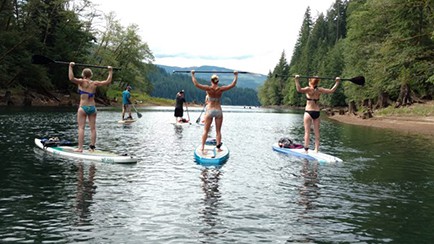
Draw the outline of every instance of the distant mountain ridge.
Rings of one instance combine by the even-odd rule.
[[[231,72],[235,70],[216,66],[207,66],[209,65],[186,67],[182,67],[162,65],[156,64],[156,66],[164,69],[167,73],[171,74],[175,71],[189,71],[193,70],[200,71],[216,71],[217,75],[219,76],[220,80],[223,84],[229,84],[233,79],[233,74],[229,73],[219,74],[218,71]],[[257,90],[258,87],[262,85],[267,78],[266,75],[251,73],[253,74],[239,74],[238,80],[237,87],[244,88],[251,88]],[[197,73],[196,76],[197,78],[209,81],[212,74],[206,73]],[[185,75],[189,75],[187,72]]]

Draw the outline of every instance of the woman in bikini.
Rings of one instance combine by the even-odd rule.
[[[96,121],[97,111],[95,106],[95,102],[94,98],[97,86],[102,86],[110,84],[112,80],[112,67],[108,66],[109,73],[107,79],[104,81],[95,81],[91,80],[92,75],[92,71],[88,68],[83,69],[82,74],[82,78],[75,78],[73,70],[75,63],[71,62],[69,65],[69,80],[74,83],[78,85],[79,92],[80,96],[80,102],[79,107],[77,112],[78,134],[78,147],[75,151],[81,152],[83,151],[84,137],[84,133],[86,121],[86,118],[88,118],[91,132],[91,143],[89,147],[92,152],[95,148],[96,138]]]
[[[211,80],[211,85],[203,85],[198,83],[195,77],[195,72],[193,69],[191,72],[192,77],[192,81],[196,87],[207,92],[208,100],[206,107],[206,112],[204,118],[205,125],[204,126],[204,131],[202,137],[202,152],[204,149],[204,147],[210,127],[214,118],[216,128],[216,132],[217,150],[221,152],[220,148],[222,144],[221,139],[221,129],[223,121],[223,117],[221,105],[221,99],[222,93],[235,87],[237,82],[238,76],[238,72],[234,70],[234,79],[231,84],[224,86],[218,86],[219,78],[216,74],[212,75]]]
[[[340,82],[340,78],[336,76],[336,83],[331,89],[327,89],[322,87],[318,87],[320,80],[317,76],[309,79],[309,86],[301,88],[299,81],[300,76],[296,74],[295,79],[296,88],[297,92],[306,94],[306,98],[307,100],[305,108],[304,119],[304,126],[305,130],[304,139],[304,148],[307,154],[310,140],[310,130],[312,122],[314,126],[315,142],[315,152],[318,152],[319,148],[320,138],[320,113],[319,100],[321,94],[330,94],[335,92]]]

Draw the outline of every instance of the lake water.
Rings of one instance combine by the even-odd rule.
[[[223,141],[231,151],[230,159],[220,168],[208,168],[194,163],[193,149],[200,143],[202,128],[196,125],[178,128],[169,123],[174,121],[172,108],[160,107],[139,108],[143,117],[130,126],[116,124],[121,115],[119,109],[99,108],[97,123],[98,137],[97,148],[120,152],[128,152],[140,158],[135,165],[108,164],[58,158],[47,155],[34,146],[33,138],[56,136],[76,142],[75,109],[46,108],[1,108],[0,117],[0,242],[27,243],[63,243],[67,242],[106,243],[301,243],[430,243],[434,238],[434,143],[432,139],[380,129],[347,125],[328,120],[322,114],[321,136],[321,150],[343,159],[342,163],[317,163],[277,153],[270,146],[283,136],[290,137],[301,143],[303,136],[302,115],[301,111],[282,111],[253,108],[229,107],[224,108]],[[189,112],[192,122],[198,118],[201,108],[190,108]],[[88,127],[86,133],[86,145],[90,144]]]

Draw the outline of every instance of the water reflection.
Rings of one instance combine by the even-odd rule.
[[[314,201],[320,196],[318,184],[319,183],[318,176],[318,162],[309,162],[308,160],[304,160],[302,169],[301,170],[301,175],[303,178],[303,184],[299,188],[300,199],[298,203],[304,207],[303,215],[307,213],[315,208]]]
[[[202,181],[202,188],[204,195],[203,202],[204,206],[200,213],[204,223],[210,228],[201,229],[201,232],[206,236],[210,236],[217,233],[213,229],[218,223],[218,209],[221,198],[221,194],[219,190],[219,181],[221,176],[221,172],[219,168],[204,168],[201,173],[200,177]]]
[[[78,216],[78,221],[77,225],[85,225],[91,223],[90,211],[90,207],[93,202],[93,196],[95,193],[96,186],[95,186],[94,182],[96,170],[95,164],[92,163],[85,174],[85,167],[82,161],[78,164],[77,177],[77,187],[76,200],[76,204],[75,208]]]
[[[183,135],[182,134],[183,130],[183,126],[182,125],[178,125],[174,124],[175,135],[176,135],[178,139],[182,139]]]

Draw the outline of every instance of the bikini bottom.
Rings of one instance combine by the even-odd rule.
[[[87,115],[91,115],[97,112],[97,110],[95,106],[81,106],[81,107],[84,111],[86,114]]]
[[[216,109],[211,109],[207,110],[208,117],[209,115],[212,118],[221,118],[222,116],[222,110]]]
[[[320,116],[320,111],[306,111],[304,112],[308,113],[313,120],[318,119]]]

